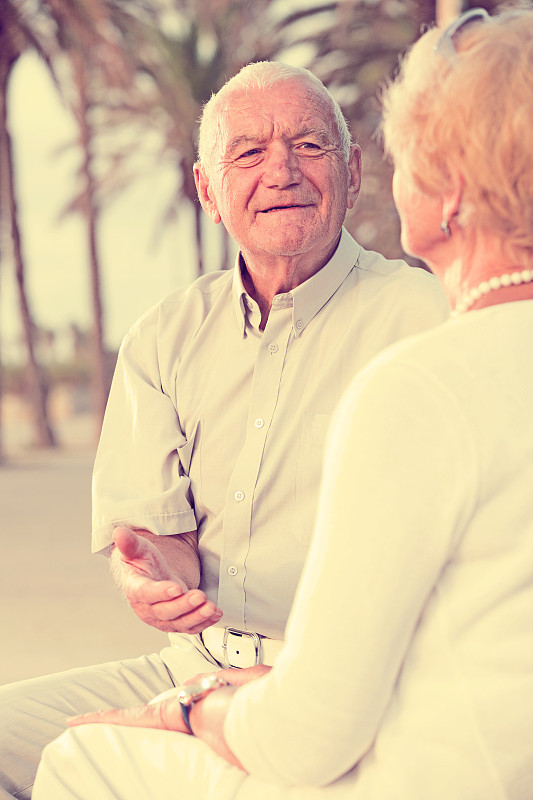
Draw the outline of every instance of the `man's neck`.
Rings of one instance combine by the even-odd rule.
[[[268,259],[256,259],[248,253],[241,253],[240,259],[242,280],[247,293],[258,303],[261,313],[261,331],[265,327],[273,300],[276,295],[289,292],[303,283],[323,268],[330,259],[338,246],[338,242],[319,260],[310,253],[294,256],[272,256]]]

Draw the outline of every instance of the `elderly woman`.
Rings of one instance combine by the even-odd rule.
[[[430,29],[412,49],[384,100],[384,140],[395,166],[394,187],[405,249],[425,260],[443,280],[456,311],[455,320],[395,346],[359,375],[344,398],[332,427],[314,543],[291,617],[287,644],[273,670],[253,681],[261,668],[238,672],[226,671],[183,689],[180,703],[174,696],[141,710],[90,715],[72,723],[103,722],[169,728],[165,730],[99,725],[75,727],[46,749],[33,798],[185,798],[297,800],[531,800],[533,789],[533,266],[533,159],[529,135],[533,129],[533,10],[514,10],[491,18],[476,9],[457,19],[447,30]],[[99,766],[98,748],[113,748],[115,767]],[[224,686],[222,678],[245,687]]]

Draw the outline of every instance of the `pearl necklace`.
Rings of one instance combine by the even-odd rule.
[[[511,273],[505,273],[499,276],[494,276],[482,282],[462,295],[457,302],[455,308],[455,314],[464,313],[478,300],[492,291],[495,291],[505,287],[516,286],[529,283],[533,281],[533,268]]]

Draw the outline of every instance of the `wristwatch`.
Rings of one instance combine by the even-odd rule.
[[[192,735],[193,733],[190,723],[190,713],[194,704],[205,697],[212,692],[229,684],[214,673],[203,676],[199,680],[180,686],[177,697],[180,704],[183,720]]]

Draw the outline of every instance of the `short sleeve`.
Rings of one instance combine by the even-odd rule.
[[[134,327],[122,344],[111,388],[93,473],[93,553],[105,548],[111,543],[114,526],[121,524],[146,529],[157,535],[177,534],[196,529],[196,525],[188,469],[194,436],[187,440],[181,428],[175,403],[163,390],[157,348],[158,313],[156,309]]]

